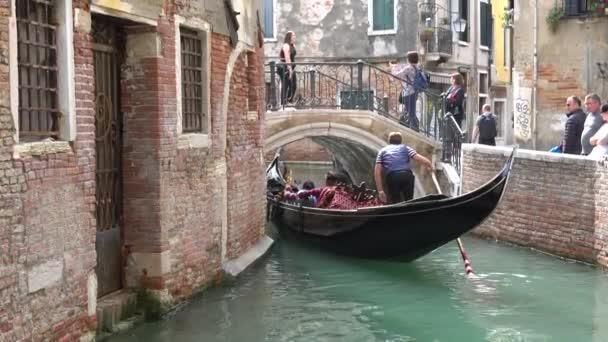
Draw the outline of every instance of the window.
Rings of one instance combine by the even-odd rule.
[[[497,118],[496,117],[497,131],[497,137],[502,137],[503,135],[502,129],[503,125],[502,123],[505,116],[506,104],[506,100],[504,99],[496,99],[493,103],[493,107],[492,109],[493,113]]]
[[[204,79],[203,78],[203,60],[204,56],[203,51],[203,40],[197,31],[181,28],[180,33],[181,57],[181,81],[182,85],[181,92],[182,116],[182,130],[184,133],[199,132],[206,132],[207,128],[207,117],[205,110],[203,88]]]
[[[264,39],[276,39],[275,30],[275,19],[274,15],[275,13],[274,9],[275,9],[274,5],[276,0],[263,0],[263,21]]]
[[[605,0],[563,0],[563,7],[565,16],[577,16],[590,14],[594,14],[602,16],[606,16],[605,11],[608,7],[608,3],[605,2]]]
[[[395,21],[396,23],[395,13],[396,15],[396,2],[393,0],[372,0],[371,13],[371,32],[377,32],[388,31],[392,33],[396,28]]]
[[[488,103],[488,74],[486,73],[480,73],[479,76],[479,109],[478,113],[482,113],[482,108],[484,104]]]
[[[480,18],[479,16],[480,23],[480,45],[486,47],[491,48],[493,26],[493,22],[491,6],[487,0],[480,0]]]
[[[54,1],[48,0],[18,0],[16,4],[17,34],[18,50],[17,54],[18,76],[18,117],[19,137],[20,141],[30,141],[41,140],[49,137],[58,138],[60,133],[60,114],[58,100],[57,36],[57,21]]]
[[[469,14],[469,8],[468,4],[469,0],[458,0],[458,11],[460,19],[462,19],[466,21],[466,27],[464,31],[464,32],[459,33],[459,38],[457,38],[461,41],[468,42],[469,40],[469,32],[470,28],[469,17],[468,12]]]

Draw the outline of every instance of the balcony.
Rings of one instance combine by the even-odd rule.
[[[452,52],[453,47],[452,40],[452,31],[448,29],[444,28],[437,27],[430,30],[425,29],[427,33],[427,38],[424,42],[421,36],[421,43],[425,48],[427,55],[427,59],[433,59],[433,57],[446,59],[452,56]]]
[[[451,56],[453,52],[452,35],[450,17],[450,12],[441,6],[429,1],[426,1],[419,4],[420,26],[419,24],[420,41],[426,52],[426,60],[439,63],[446,62]]]

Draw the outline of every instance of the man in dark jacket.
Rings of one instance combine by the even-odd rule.
[[[571,96],[567,98],[566,106],[567,106],[568,113],[566,114],[568,118],[565,125],[565,130],[563,142],[563,153],[580,155],[582,150],[581,137],[583,131],[586,114],[581,108],[581,100],[576,96]]]

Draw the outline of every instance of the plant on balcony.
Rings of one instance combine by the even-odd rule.
[[[424,42],[428,41],[429,40],[433,37],[434,30],[433,28],[425,27],[420,32],[420,40]]]
[[[590,0],[592,1],[588,1],[588,10],[589,14],[601,16],[608,15],[608,4],[604,1],[606,0]]]
[[[563,8],[556,5],[550,9],[548,14],[547,15],[546,19],[546,23],[549,29],[552,33],[556,33],[561,18],[563,17],[565,13]]]
[[[513,14],[513,10],[511,9],[505,8],[504,12],[501,15],[502,26],[503,28],[507,28],[512,26]]]

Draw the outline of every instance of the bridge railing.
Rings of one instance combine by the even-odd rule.
[[[442,152],[442,161],[453,165],[459,174],[461,170],[461,159],[460,161],[462,143],[465,141],[465,133],[459,126],[454,118],[452,113],[448,112],[445,116],[444,121],[442,137],[442,143],[443,147]]]
[[[282,89],[281,75],[288,69],[286,63],[272,61],[266,65],[265,69],[267,109],[272,111],[283,110],[291,108],[300,109],[311,108],[368,110],[405,125],[403,116],[404,108],[399,101],[404,85],[412,83],[408,80],[393,75],[388,71],[363,61],[351,62],[327,62],[293,63],[296,80],[295,92],[291,93]],[[419,132],[427,136],[443,143],[443,147],[453,152],[459,149],[463,139],[458,139],[452,128],[445,128],[447,122],[450,126],[453,118],[444,117],[445,98],[431,89],[420,89],[416,109],[419,120]],[[455,162],[459,163],[459,159],[443,158]]]

